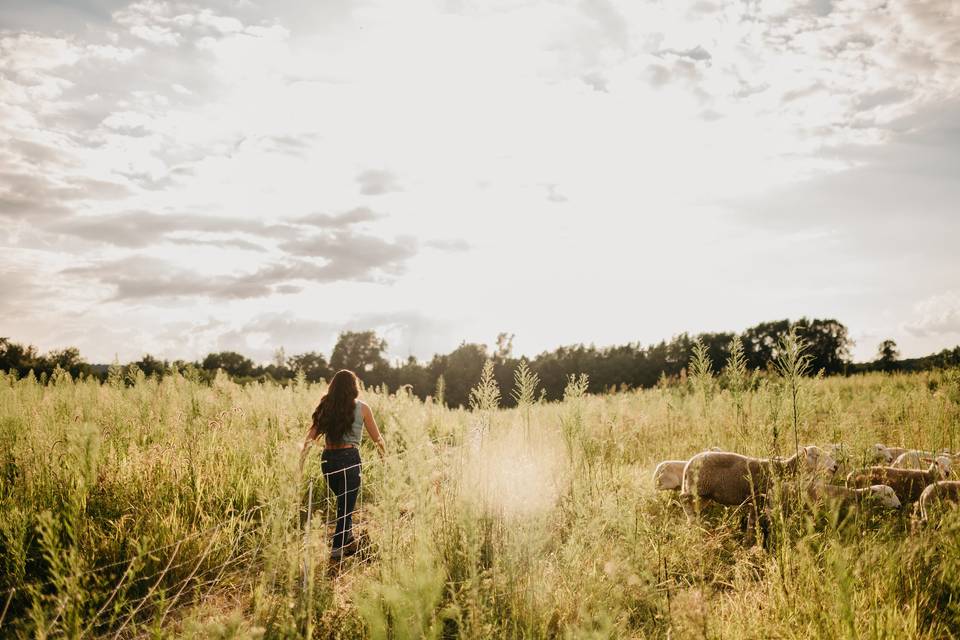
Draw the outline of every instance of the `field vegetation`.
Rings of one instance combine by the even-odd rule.
[[[684,458],[712,446],[754,455],[790,455],[798,444],[842,443],[851,464],[862,464],[874,442],[928,449],[960,449],[960,369],[911,373],[871,373],[845,378],[804,375],[803,360],[785,361],[779,372],[753,373],[733,353],[722,375],[701,349],[688,375],[642,390],[590,395],[588,378],[569,377],[562,401],[544,402],[535,373],[518,366],[513,388],[501,388],[488,365],[466,408],[449,409],[440,398],[369,388],[364,391],[385,436],[390,453],[381,461],[366,441],[359,526],[369,544],[362,555],[331,567],[327,559],[329,504],[315,451],[301,473],[297,458],[310,414],[324,391],[323,382],[237,384],[221,374],[210,383],[179,373],[75,380],[58,368],[45,386],[30,375],[0,377],[0,630],[4,637],[407,638],[567,637],[572,638],[939,638],[960,636],[960,519],[948,514],[935,526],[917,527],[908,511],[883,516],[796,512],[768,523],[758,545],[745,545],[740,514],[715,508],[699,524],[689,524],[673,495],[652,490],[651,471],[663,459]]]

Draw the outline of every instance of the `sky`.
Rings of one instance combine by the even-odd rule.
[[[275,353],[329,352],[342,330],[373,329],[388,340],[388,357],[428,359],[465,341],[492,344],[500,331],[514,334],[514,354],[532,355],[567,344],[650,344],[683,332],[740,331],[761,321],[805,316],[838,319],[849,327],[855,360],[872,360],[882,339],[896,339],[905,358],[960,345],[960,3],[950,0],[685,1],[381,0],[156,2],[33,0],[0,6],[0,334],[47,350],[76,345],[89,362],[129,361],[148,353],[163,358],[198,358],[211,351],[236,350],[264,363]]]

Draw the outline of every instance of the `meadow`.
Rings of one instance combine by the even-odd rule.
[[[745,546],[740,514],[713,509],[700,524],[689,524],[673,494],[653,491],[651,472],[660,459],[684,458],[712,446],[754,455],[790,455],[799,444],[842,443],[854,463],[864,462],[873,442],[927,449],[960,449],[960,369],[918,373],[826,377],[754,376],[744,385],[704,372],[647,389],[588,395],[584,379],[571,379],[562,402],[542,402],[533,378],[519,375],[516,389],[497,389],[489,378],[474,390],[471,409],[450,409],[431,397],[424,402],[404,391],[364,390],[387,442],[388,455],[381,461],[365,440],[362,499],[357,524],[370,543],[363,555],[330,567],[325,519],[331,517],[315,450],[300,471],[299,450],[311,412],[324,391],[323,383],[237,385],[221,374],[210,385],[180,374],[155,377],[113,375],[106,384],[57,372],[45,386],[32,377],[0,376],[0,637],[375,638],[563,637],[568,638],[942,638],[960,636],[960,519],[947,514],[936,526],[916,527],[909,510],[884,516],[795,513],[771,525],[761,544]],[[304,523],[311,481],[315,493],[309,530]],[[501,409],[499,394],[516,396],[516,408]]]

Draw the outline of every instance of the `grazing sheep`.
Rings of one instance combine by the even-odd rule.
[[[876,484],[857,489],[818,482],[807,482],[805,486],[806,500],[811,504],[822,503],[837,507],[859,506],[865,502],[874,501],[879,505],[887,509],[900,509],[900,500],[892,487],[884,484]]]
[[[826,511],[842,519],[846,518],[851,512],[867,509],[899,509],[901,504],[894,490],[886,485],[874,485],[870,487],[856,489],[810,481],[789,481],[779,484],[775,489],[771,502],[785,517],[789,517],[797,507],[803,506],[814,512]],[[774,507],[766,503],[764,513],[768,520],[772,517]],[[798,497],[799,486],[801,491]]]
[[[865,455],[866,461],[855,448],[841,444],[829,444],[825,448],[837,462],[837,468],[834,475],[845,479],[847,474],[855,468],[859,468],[862,462],[890,464],[895,459],[885,445],[877,443],[868,448]]]
[[[653,475],[654,486],[656,490],[671,490],[680,491],[682,484],[683,470],[688,460],[667,460],[659,463],[655,469]],[[711,447],[710,451],[721,451],[722,449],[718,447]]]
[[[931,510],[937,505],[941,505],[946,502],[955,503],[960,502],[960,481],[939,481],[927,486],[923,491],[920,497],[919,502],[921,517],[921,521],[925,523],[929,521],[931,514]]]
[[[908,503],[917,502],[925,487],[941,479],[946,475],[942,467],[937,464],[933,464],[926,470],[903,469],[892,467],[876,466],[854,471],[847,476],[847,486],[864,487],[876,484],[885,484],[892,487],[902,503]]]
[[[925,452],[917,451],[907,451],[896,458],[890,466],[905,469],[923,469],[934,463],[941,467],[945,475],[949,474],[953,460],[949,456],[941,455],[934,456]]]
[[[887,462],[891,462],[904,453],[910,451],[910,449],[902,447],[889,447],[885,447],[888,456],[884,456],[887,458]]]
[[[851,464],[853,457],[851,448],[842,444],[829,444],[824,449],[833,457],[837,464],[835,474],[841,474],[844,478],[846,473],[853,468]]]
[[[682,485],[683,471],[687,461],[685,460],[667,460],[659,463],[655,469],[653,475],[654,485],[656,490],[680,490]]]
[[[873,445],[870,449],[872,456],[872,461],[879,462],[891,463],[895,458],[891,449],[882,444],[878,443]]]
[[[723,505],[738,506],[752,501],[766,492],[774,475],[794,474],[803,469],[810,471],[824,470],[832,472],[837,464],[830,455],[816,446],[801,447],[800,452],[788,458],[755,458],[727,452],[702,452],[690,459],[684,469],[681,493],[681,500],[688,518],[692,520],[696,514],[694,504],[698,500],[711,500]]]

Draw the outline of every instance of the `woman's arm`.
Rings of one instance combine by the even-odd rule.
[[[300,471],[302,472],[305,460],[309,450],[318,435],[314,426],[312,424],[302,445],[300,454],[299,467]]]
[[[385,446],[380,432],[375,420],[371,409],[365,402],[361,406],[361,412],[366,430],[371,439],[373,440],[377,447],[378,452],[382,459],[385,455]]]

